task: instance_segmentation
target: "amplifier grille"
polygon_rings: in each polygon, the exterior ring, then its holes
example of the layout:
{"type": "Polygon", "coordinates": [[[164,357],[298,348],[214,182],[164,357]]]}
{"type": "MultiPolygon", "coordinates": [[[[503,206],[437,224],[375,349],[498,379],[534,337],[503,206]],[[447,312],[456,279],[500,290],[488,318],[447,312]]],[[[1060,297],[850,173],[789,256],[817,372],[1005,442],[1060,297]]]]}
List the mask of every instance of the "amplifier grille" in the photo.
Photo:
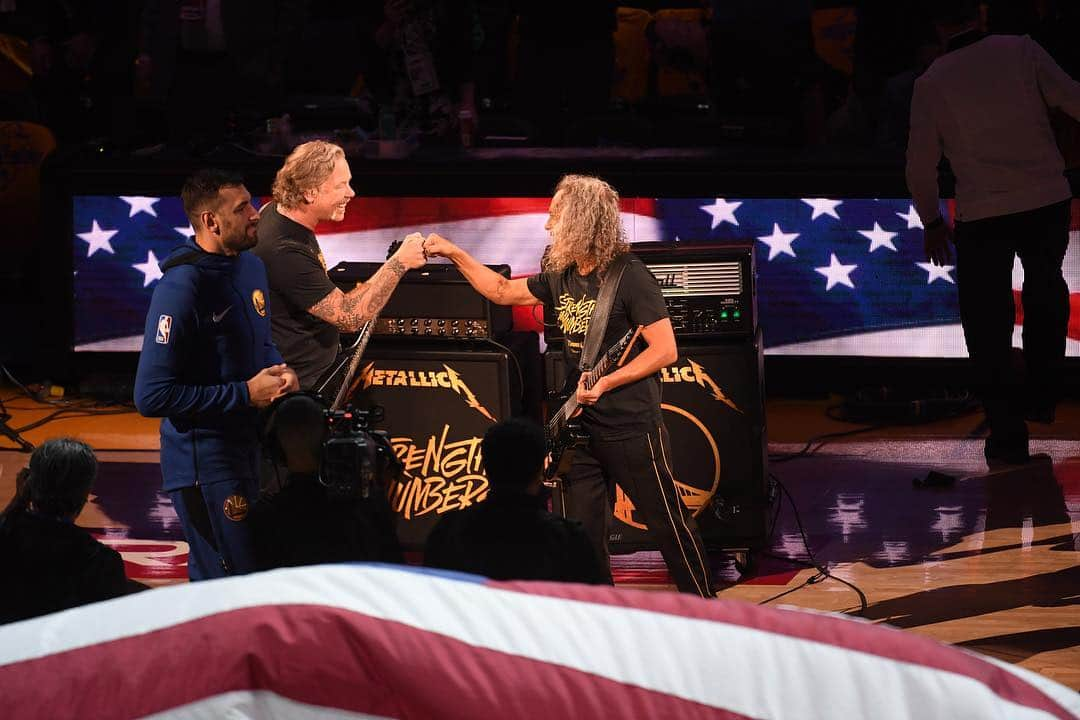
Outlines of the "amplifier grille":
{"type": "Polygon", "coordinates": [[[664,297],[683,297],[729,295],[739,295],[743,289],[743,281],[740,261],[726,261],[707,263],[645,263],[659,283],[664,297]]]}

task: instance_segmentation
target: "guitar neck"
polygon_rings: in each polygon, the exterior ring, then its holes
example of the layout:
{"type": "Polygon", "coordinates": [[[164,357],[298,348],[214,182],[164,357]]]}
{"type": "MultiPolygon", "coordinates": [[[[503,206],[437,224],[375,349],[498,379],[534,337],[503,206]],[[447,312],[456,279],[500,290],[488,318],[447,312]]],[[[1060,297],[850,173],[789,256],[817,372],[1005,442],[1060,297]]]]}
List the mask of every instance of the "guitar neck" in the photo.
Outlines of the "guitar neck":
{"type": "MultiPolygon", "coordinates": [[[[580,405],[576,397],[576,393],[572,393],[568,400],[562,406],[559,411],[553,418],[550,424],[552,430],[555,431],[569,418],[574,414],[580,405]]],[[[611,365],[610,359],[605,355],[595,367],[586,374],[584,383],[587,388],[591,389],[598,379],[606,373],[611,365]]]]}
{"type": "Polygon", "coordinates": [[[347,399],[352,382],[372,333],[375,323],[373,319],[362,326],[357,342],[344,377],[333,402],[330,410],[336,411],[342,409],[347,399]]]}
{"type": "MultiPolygon", "coordinates": [[[[641,331],[641,325],[630,331],[612,348],[601,356],[595,367],[583,376],[586,388],[591,389],[600,378],[606,374],[613,364],[622,365],[641,331]]],[[[579,404],[575,392],[571,391],[570,397],[550,420],[547,427],[549,438],[558,435],[568,419],[577,411],[579,404]]]]}

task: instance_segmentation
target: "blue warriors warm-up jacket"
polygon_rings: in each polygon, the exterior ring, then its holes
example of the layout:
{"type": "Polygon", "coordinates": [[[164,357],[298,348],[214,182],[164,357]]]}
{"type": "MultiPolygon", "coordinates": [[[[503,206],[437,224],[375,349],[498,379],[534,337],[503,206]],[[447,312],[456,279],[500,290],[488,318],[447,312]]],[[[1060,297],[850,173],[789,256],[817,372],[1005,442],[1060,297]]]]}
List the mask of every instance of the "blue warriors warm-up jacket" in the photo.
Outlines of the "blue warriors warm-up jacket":
{"type": "Polygon", "coordinates": [[[266,367],[283,361],[272,341],[266,299],[268,284],[263,261],[247,251],[232,257],[207,253],[192,242],[174,251],[162,264],[164,274],[152,296],[135,384],[135,404],[142,415],[161,418],[161,463],[165,491],[230,479],[258,478],[259,456],[258,411],[249,404],[246,381],[266,367]]]}

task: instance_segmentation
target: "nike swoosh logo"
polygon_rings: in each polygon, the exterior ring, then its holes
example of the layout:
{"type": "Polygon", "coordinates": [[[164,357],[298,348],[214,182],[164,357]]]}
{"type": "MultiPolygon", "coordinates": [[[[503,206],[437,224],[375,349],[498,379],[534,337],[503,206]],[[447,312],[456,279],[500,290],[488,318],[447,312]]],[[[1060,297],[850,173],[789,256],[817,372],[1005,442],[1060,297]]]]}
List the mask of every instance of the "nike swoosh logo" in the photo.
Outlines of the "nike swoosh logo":
{"type": "Polygon", "coordinates": [[[233,305],[229,305],[226,309],[219,313],[213,313],[211,318],[213,323],[219,323],[227,314],[231,309],[233,305]]]}

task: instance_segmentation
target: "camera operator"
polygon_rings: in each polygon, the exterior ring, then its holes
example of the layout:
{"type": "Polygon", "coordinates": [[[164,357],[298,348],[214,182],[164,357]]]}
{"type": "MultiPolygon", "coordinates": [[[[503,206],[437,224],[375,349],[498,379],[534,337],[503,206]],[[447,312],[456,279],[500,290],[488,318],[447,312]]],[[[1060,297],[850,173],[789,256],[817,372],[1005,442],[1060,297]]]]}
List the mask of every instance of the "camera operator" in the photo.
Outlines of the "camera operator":
{"type": "Polygon", "coordinates": [[[491,426],[484,435],[481,448],[484,465],[491,488],[488,499],[465,509],[444,515],[436,525],[426,542],[424,562],[429,567],[473,573],[499,580],[542,580],[596,584],[608,583],[610,577],[579,522],[554,515],[547,510],[542,484],[546,447],[542,428],[525,418],[511,418],[491,426]]]}
{"type": "Polygon", "coordinates": [[[259,570],[281,567],[356,561],[403,562],[382,483],[389,462],[387,445],[384,451],[377,450],[378,438],[346,420],[330,417],[322,402],[309,393],[294,393],[279,400],[268,414],[264,434],[264,446],[275,466],[285,468],[287,473],[279,492],[261,495],[252,508],[249,518],[253,535],[256,566],[259,570]],[[362,456],[371,462],[329,463],[325,455],[327,447],[352,448],[354,458],[362,456]]]}

